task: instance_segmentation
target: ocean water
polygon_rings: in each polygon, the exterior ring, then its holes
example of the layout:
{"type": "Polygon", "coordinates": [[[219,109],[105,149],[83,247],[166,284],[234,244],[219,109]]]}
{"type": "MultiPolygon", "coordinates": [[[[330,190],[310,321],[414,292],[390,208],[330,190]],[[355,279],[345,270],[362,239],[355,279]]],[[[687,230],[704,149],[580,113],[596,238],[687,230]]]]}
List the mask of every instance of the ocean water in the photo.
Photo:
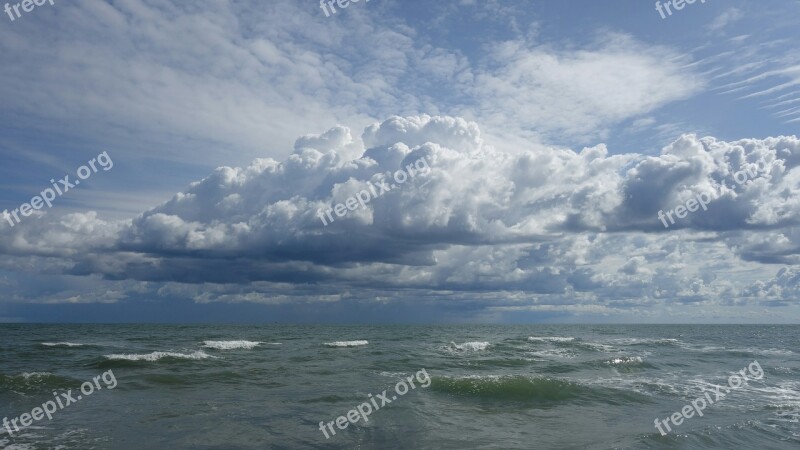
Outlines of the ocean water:
{"type": "Polygon", "coordinates": [[[679,448],[771,449],[800,448],[800,326],[707,326],[483,325],[423,326],[380,325],[4,325],[0,325],[0,417],[15,418],[68,390],[78,394],[83,383],[111,370],[117,385],[113,390],[100,379],[101,389],[12,435],[0,429],[0,447],[16,449],[224,449],[275,448],[544,449],[679,448]],[[756,361],[763,369],[763,378],[746,383],[662,437],[653,420],[670,416],[715,385],[728,386],[728,377],[756,361]],[[395,398],[363,419],[326,438],[318,423],[332,421],[384,391],[395,398]],[[399,397],[395,385],[411,376],[416,386],[399,397]]]}

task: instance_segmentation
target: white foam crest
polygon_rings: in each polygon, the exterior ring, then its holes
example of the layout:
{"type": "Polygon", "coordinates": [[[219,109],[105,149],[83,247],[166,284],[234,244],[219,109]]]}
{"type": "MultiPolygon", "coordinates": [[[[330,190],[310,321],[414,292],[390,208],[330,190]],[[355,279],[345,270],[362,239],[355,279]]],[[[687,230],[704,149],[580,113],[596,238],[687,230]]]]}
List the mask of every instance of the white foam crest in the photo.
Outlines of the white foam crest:
{"type": "Polygon", "coordinates": [[[621,350],[617,348],[610,345],[600,343],[590,342],[583,342],[579,345],[595,350],[602,352],[609,353],[621,352],[621,350]]]}
{"type": "Polygon", "coordinates": [[[533,355],[542,358],[558,358],[571,359],[576,357],[575,353],[569,350],[563,349],[551,349],[547,350],[543,350],[530,353],[533,355]]]}
{"type": "Polygon", "coordinates": [[[470,342],[466,342],[461,344],[457,344],[454,342],[450,342],[448,349],[462,352],[465,351],[481,351],[485,350],[489,347],[490,343],[489,342],[475,341],[470,342]]]}
{"type": "Polygon", "coordinates": [[[494,382],[498,382],[509,376],[505,376],[490,374],[483,375],[473,374],[467,374],[469,375],[455,376],[443,376],[442,378],[446,379],[455,380],[489,380],[494,382]]]}
{"type": "Polygon", "coordinates": [[[613,389],[622,389],[646,396],[651,397],[664,395],[664,393],[678,396],[682,395],[692,397],[686,392],[682,392],[675,386],[673,382],[658,378],[629,376],[620,376],[617,372],[616,376],[587,378],[580,381],[589,385],[603,387],[613,389]]]}
{"type": "MultiPolygon", "coordinates": [[[[791,423],[795,424],[800,423],[800,409],[792,409],[794,410],[776,412],[774,417],[770,421],[780,422],[791,423]]],[[[770,405],[773,407],[784,409],[789,408],[794,408],[794,405],[770,405]]],[[[795,436],[798,436],[797,432],[792,434],[795,436]]]]}
{"type": "Polygon", "coordinates": [[[681,343],[680,346],[685,349],[691,351],[704,353],[713,352],[745,353],[768,355],[786,356],[795,354],[794,352],[787,349],[771,348],[758,348],[754,347],[734,348],[729,348],[717,346],[703,345],[694,345],[681,343]]]}
{"type": "Polygon", "coordinates": [[[638,363],[642,363],[643,359],[637,355],[633,357],[620,357],[614,358],[608,361],[607,360],[607,364],[614,365],[625,364],[638,363]]]}
{"type": "Polygon", "coordinates": [[[222,341],[210,341],[206,340],[208,341],[204,341],[204,347],[221,350],[244,349],[251,349],[261,344],[261,342],[253,341],[240,340],[222,341]]]}
{"type": "Polygon", "coordinates": [[[368,340],[354,340],[352,341],[339,341],[324,343],[325,346],[332,347],[354,347],[368,345],[368,340]]]}
{"type": "Polygon", "coordinates": [[[795,353],[793,351],[785,349],[778,349],[774,348],[766,349],[762,349],[751,347],[735,349],[729,349],[726,351],[733,352],[737,352],[757,354],[768,355],[774,355],[785,356],[792,355],[795,353]]]}
{"type": "Polygon", "coordinates": [[[573,337],[561,337],[557,336],[541,337],[532,336],[527,338],[529,341],[546,342],[570,342],[576,339],[573,337]]]}
{"type": "Polygon", "coordinates": [[[725,351],[724,347],[704,345],[705,346],[685,345],[681,345],[681,347],[689,351],[705,353],[725,351]]]}
{"type": "Polygon", "coordinates": [[[41,343],[42,346],[53,347],[79,347],[87,345],[85,344],[79,343],[65,342],[45,342],[41,343]]]}
{"type": "Polygon", "coordinates": [[[614,339],[611,341],[623,345],[651,344],[682,344],[678,339],[670,338],[621,338],[617,339],[614,339]]]}
{"type": "Polygon", "coordinates": [[[36,372],[28,373],[26,372],[21,374],[21,375],[24,379],[37,378],[45,377],[49,376],[53,376],[53,374],[48,372],[36,372]]]}
{"type": "Polygon", "coordinates": [[[202,351],[196,351],[190,354],[173,352],[161,352],[157,351],[147,354],[117,354],[105,355],[105,359],[114,360],[143,361],[150,361],[152,362],[157,361],[163,358],[171,358],[196,360],[210,358],[215,358],[202,351]]]}
{"type": "Polygon", "coordinates": [[[407,375],[405,374],[407,373],[397,372],[392,372],[382,371],[378,373],[381,376],[395,378],[401,378],[407,375]]]}
{"type": "MultiPolygon", "coordinates": [[[[33,444],[15,443],[12,444],[10,440],[5,438],[0,438],[0,448],[7,450],[31,450],[35,448],[31,445],[33,444]]],[[[8,434],[4,427],[0,432],[1,433],[8,434]]],[[[31,428],[30,426],[25,428],[31,428]]]]}
{"type": "Polygon", "coordinates": [[[781,382],[776,386],[759,385],[753,382],[758,380],[753,380],[748,383],[750,390],[755,391],[765,397],[769,406],[777,408],[788,408],[786,407],[796,408],[800,407],[800,383],[796,381],[789,381],[781,382]]]}

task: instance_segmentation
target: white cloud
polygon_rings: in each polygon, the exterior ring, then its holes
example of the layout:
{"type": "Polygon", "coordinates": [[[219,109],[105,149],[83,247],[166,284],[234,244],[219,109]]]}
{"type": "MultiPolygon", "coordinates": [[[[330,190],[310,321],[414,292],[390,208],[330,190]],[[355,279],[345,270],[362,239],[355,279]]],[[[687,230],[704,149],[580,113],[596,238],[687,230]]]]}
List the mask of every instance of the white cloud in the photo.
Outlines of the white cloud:
{"type": "Polygon", "coordinates": [[[744,13],[740,9],[736,8],[729,8],[720,14],[713,20],[709,26],[710,31],[717,31],[721,30],[734,23],[740,20],[744,17],[744,13]]]}
{"type": "Polygon", "coordinates": [[[592,48],[560,50],[544,45],[532,46],[516,41],[502,43],[491,49],[492,59],[485,68],[476,71],[476,83],[470,87],[477,101],[475,109],[468,108],[464,111],[494,129],[512,130],[529,135],[542,137],[547,141],[564,140],[564,136],[585,141],[605,135],[610,127],[626,120],[649,113],[666,104],[686,98],[699,91],[704,85],[701,77],[688,71],[686,57],[675,54],[666,48],[645,46],[624,35],[614,35],[599,40],[592,48]]]}
{"type": "MultiPolygon", "coordinates": [[[[3,268],[16,271],[44,271],[59,276],[107,278],[104,298],[113,301],[129,289],[192,298],[200,302],[222,301],[272,303],[307,301],[401,301],[408,296],[458,296],[463,302],[525,308],[548,310],[565,304],[564,310],[608,311],[637,308],[656,303],[703,304],[713,308],[775,273],[774,263],[795,264],[800,253],[800,235],[795,233],[800,205],[794,200],[800,156],[800,139],[794,136],[729,142],[687,135],[670,144],[657,157],[638,154],[610,155],[604,144],[576,151],[540,146],[504,153],[485,144],[477,124],[457,117],[394,117],[366,128],[360,139],[341,125],[321,135],[303,135],[285,160],[258,159],[245,168],[223,167],[131,221],[103,221],[94,213],[69,215],[57,220],[44,215],[13,227],[0,224],[0,251],[9,256],[3,268]],[[425,155],[432,171],[370,202],[366,208],[323,226],[316,213],[384,172],[396,170],[425,155]],[[712,199],[706,211],[697,211],[665,230],[656,215],[659,209],[671,208],[697,192],[707,192],[712,199]],[[734,173],[750,166],[763,169],[745,183],[737,183],[734,173]]],[[[63,297],[85,302],[89,298],[70,288],[63,297]]],[[[34,283],[17,289],[33,289],[34,283]]]]}

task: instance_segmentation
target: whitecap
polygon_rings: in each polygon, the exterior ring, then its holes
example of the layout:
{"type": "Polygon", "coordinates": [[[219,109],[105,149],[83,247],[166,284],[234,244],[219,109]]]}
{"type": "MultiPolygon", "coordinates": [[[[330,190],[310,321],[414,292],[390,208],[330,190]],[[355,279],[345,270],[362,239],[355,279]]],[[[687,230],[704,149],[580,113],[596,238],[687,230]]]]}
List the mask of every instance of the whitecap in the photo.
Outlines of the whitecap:
{"type": "Polygon", "coordinates": [[[79,347],[87,345],[85,344],[80,343],[64,342],[55,342],[53,343],[49,342],[45,342],[41,343],[42,346],[53,347],[79,347]]]}
{"type": "Polygon", "coordinates": [[[561,349],[548,349],[550,350],[545,350],[533,352],[530,353],[537,357],[548,359],[553,357],[558,358],[571,359],[576,357],[575,353],[569,350],[561,349]]]}
{"type": "MultiPolygon", "coordinates": [[[[32,444],[18,443],[11,444],[11,440],[1,437],[0,438],[0,448],[7,450],[33,450],[35,447],[32,446],[32,444]]],[[[8,434],[4,427],[0,429],[0,437],[3,434],[8,434]]],[[[32,427],[25,427],[28,428],[34,428],[32,427]]]]}
{"type": "Polygon", "coordinates": [[[610,345],[600,343],[590,342],[584,342],[579,345],[587,348],[598,351],[606,353],[613,353],[622,351],[617,348],[610,345]]]}
{"type": "Polygon", "coordinates": [[[687,350],[695,352],[708,353],[726,351],[724,347],[704,345],[702,346],[696,345],[698,346],[692,345],[681,345],[681,347],[687,350]]]}
{"type": "Polygon", "coordinates": [[[626,346],[629,345],[674,345],[682,347],[686,344],[675,338],[619,338],[610,340],[615,344],[626,346]]]}
{"type": "Polygon", "coordinates": [[[450,342],[448,349],[452,351],[457,351],[461,352],[466,351],[481,351],[485,350],[489,347],[490,343],[489,342],[474,341],[470,342],[466,342],[462,344],[457,344],[454,342],[450,342]]]}
{"type": "Polygon", "coordinates": [[[190,354],[173,352],[161,352],[157,351],[147,354],[117,354],[105,355],[105,359],[114,360],[143,361],[150,361],[152,362],[157,361],[163,358],[171,358],[196,360],[210,358],[214,358],[213,356],[209,355],[202,351],[196,351],[190,354]]]}
{"type": "Polygon", "coordinates": [[[766,349],[757,348],[751,347],[746,348],[734,349],[728,349],[725,351],[732,352],[749,353],[754,354],[769,355],[773,355],[786,356],[795,354],[791,350],[774,348],[766,349]]]}
{"type": "Polygon", "coordinates": [[[352,341],[339,341],[324,343],[323,345],[330,347],[352,347],[368,345],[368,340],[354,340],[352,341]]]}
{"type": "Polygon", "coordinates": [[[607,364],[614,365],[625,364],[638,363],[642,363],[643,359],[637,355],[633,357],[620,357],[614,358],[606,362],[607,364]]]}
{"type": "Polygon", "coordinates": [[[254,341],[238,340],[233,340],[229,341],[204,341],[204,347],[221,350],[244,349],[251,349],[261,344],[261,342],[254,341]]]}
{"type": "Polygon", "coordinates": [[[576,339],[573,337],[561,337],[557,336],[541,337],[532,336],[527,338],[529,341],[548,342],[570,342],[576,339]]]}
{"type": "Polygon", "coordinates": [[[382,371],[378,373],[381,376],[395,378],[401,378],[407,375],[405,374],[407,373],[397,372],[392,372],[382,371]]]}
{"type": "Polygon", "coordinates": [[[25,379],[36,378],[40,378],[49,376],[53,376],[53,374],[48,372],[35,372],[29,373],[25,372],[20,375],[25,379]]]}

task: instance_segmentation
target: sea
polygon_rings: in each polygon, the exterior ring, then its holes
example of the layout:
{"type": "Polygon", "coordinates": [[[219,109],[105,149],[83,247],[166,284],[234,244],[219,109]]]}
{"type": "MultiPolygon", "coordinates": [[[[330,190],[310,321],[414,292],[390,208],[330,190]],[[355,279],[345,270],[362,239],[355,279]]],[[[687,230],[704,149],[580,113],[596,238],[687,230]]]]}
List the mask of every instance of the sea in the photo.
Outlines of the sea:
{"type": "Polygon", "coordinates": [[[28,428],[0,428],[0,449],[307,449],[800,449],[800,326],[742,325],[238,325],[76,325],[0,324],[0,418],[16,419],[57,398],[64,405],[48,417],[28,418],[28,428]],[[675,415],[700,397],[715,402],[680,419],[663,436],[654,423],[675,415]],[[712,393],[720,387],[730,390],[721,399],[712,393]]]}

